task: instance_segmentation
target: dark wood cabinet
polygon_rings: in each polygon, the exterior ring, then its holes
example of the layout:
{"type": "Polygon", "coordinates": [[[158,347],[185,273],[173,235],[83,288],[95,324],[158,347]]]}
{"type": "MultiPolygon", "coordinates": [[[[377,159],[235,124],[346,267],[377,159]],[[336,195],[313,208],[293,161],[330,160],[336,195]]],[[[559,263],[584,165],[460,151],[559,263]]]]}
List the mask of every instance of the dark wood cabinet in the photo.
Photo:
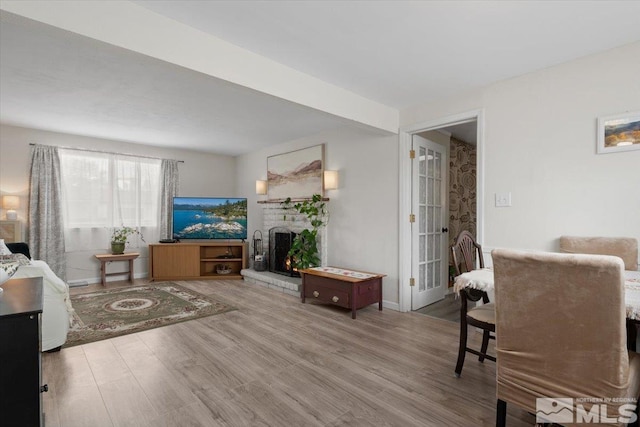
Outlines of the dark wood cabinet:
{"type": "Polygon", "coordinates": [[[42,277],[34,278],[9,280],[2,285],[3,291],[0,295],[0,416],[1,424],[6,427],[27,427],[43,425],[41,367],[41,332],[40,321],[43,303],[42,277]]]}
{"type": "MultiPolygon", "coordinates": [[[[382,310],[382,279],[385,275],[373,273],[366,273],[344,270],[349,273],[354,273],[354,276],[335,274],[325,271],[314,269],[299,270],[302,276],[301,302],[305,303],[307,298],[320,302],[351,309],[353,319],[356,319],[356,310],[375,303],[379,304],[379,310],[382,310]]],[[[329,270],[341,270],[332,267],[328,267],[329,270]]]]}

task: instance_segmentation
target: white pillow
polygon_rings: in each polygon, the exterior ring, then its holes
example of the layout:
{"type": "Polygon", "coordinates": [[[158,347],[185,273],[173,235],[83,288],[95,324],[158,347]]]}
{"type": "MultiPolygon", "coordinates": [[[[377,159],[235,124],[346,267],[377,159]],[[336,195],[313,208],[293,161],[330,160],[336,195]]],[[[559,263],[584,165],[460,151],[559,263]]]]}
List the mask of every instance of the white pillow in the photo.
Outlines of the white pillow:
{"type": "Polygon", "coordinates": [[[4,283],[12,277],[15,273],[20,265],[21,264],[17,261],[8,262],[0,263],[0,284],[4,283]]]}
{"type": "Polygon", "coordinates": [[[5,244],[4,241],[4,239],[0,239],[0,255],[8,255],[12,254],[12,253],[5,244]]]}

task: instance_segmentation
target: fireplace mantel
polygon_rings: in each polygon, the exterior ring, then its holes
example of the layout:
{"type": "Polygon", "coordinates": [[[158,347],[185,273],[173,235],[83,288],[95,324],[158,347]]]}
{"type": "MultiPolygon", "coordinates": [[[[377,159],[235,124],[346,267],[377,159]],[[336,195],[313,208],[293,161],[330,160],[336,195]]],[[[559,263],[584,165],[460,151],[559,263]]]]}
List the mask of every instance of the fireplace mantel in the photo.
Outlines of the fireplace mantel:
{"type": "MultiPolygon", "coordinates": [[[[285,202],[285,199],[275,199],[273,200],[260,200],[256,202],[259,204],[276,204],[276,203],[280,204],[285,202]]],[[[290,202],[301,202],[305,201],[312,200],[312,198],[298,198],[296,199],[291,199],[290,202]]],[[[327,198],[322,198],[321,201],[328,201],[331,199],[327,198]]]]}

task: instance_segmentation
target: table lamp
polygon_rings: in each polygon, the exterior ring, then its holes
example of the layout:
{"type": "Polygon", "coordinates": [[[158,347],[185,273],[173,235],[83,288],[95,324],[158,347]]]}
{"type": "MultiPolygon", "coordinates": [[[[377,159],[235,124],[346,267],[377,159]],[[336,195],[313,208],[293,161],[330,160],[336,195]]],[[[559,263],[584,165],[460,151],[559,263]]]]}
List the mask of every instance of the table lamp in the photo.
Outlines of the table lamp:
{"type": "Polygon", "coordinates": [[[18,209],[20,205],[19,197],[17,196],[6,195],[2,197],[2,205],[6,212],[6,220],[17,220],[17,214],[16,209],[18,209]]]}

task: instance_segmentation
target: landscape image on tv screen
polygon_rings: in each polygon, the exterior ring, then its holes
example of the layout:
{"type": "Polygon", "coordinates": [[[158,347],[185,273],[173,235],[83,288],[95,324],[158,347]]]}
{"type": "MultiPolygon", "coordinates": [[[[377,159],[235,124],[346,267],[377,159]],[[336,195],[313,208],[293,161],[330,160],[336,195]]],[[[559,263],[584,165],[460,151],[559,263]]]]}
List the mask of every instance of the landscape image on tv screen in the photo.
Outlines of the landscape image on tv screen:
{"type": "Polygon", "coordinates": [[[247,239],[247,198],[203,198],[175,197],[173,207],[173,239],[247,239]]]}

